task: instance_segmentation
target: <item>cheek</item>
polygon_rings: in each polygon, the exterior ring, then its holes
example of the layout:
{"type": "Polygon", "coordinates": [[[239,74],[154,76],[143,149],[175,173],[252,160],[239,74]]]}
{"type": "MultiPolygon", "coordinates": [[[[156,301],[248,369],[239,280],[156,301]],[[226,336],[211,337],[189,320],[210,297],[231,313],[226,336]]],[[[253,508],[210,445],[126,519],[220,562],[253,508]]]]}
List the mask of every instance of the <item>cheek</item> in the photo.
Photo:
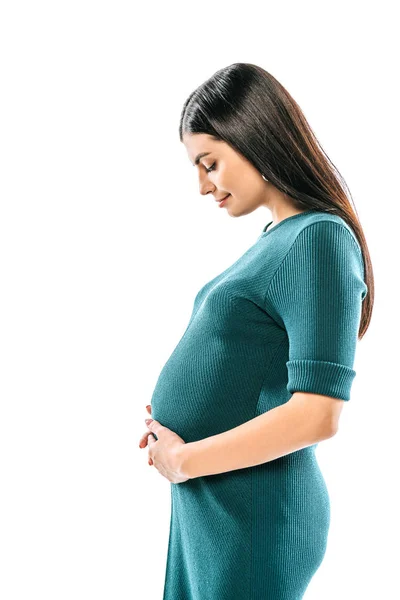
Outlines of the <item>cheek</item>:
{"type": "Polygon", "coordinates": [[[239,193],[244,189],[243,182],[239,174],[235,171],[230,170],[226,169],[225,171],[220,171],[215,181],[219,189],[225,191],[232,193],[232,194],[239,193]]]}
{"type": "Polygon", "coordinates": [[[258,173],[239,162],[229,163],[229,167],[225,164],[221,164],[219,169],[215,174],[213,182],[220,191],[225,191],[235,197],[247,201],[256,200],[261,192],[264,190],[263,181],[260,174],[258,178],[258,173]]]}
{"type": "Polygon", "coordinates": [[[245,168],[239,164],[234,167],[230,170],[229,175],[226,173],[227,177],[231,186],[243,191],[253,189],[255,182],[254,174],[251,169],[245,168]]]}
{"type": "Polygon", "coordinates": [[[243,174],[241,178],[240,185],[244,193],[248,199],[253,199],[255,200],[265,193],[265,183],[261,176],[261,174],[259,175],[252,170],[247,170],[243,174]]]}
{"type": "Polygon", "coordinates": [[[253,188],[250,183],[246,179],[237,175],[234,177],[230,177],[227,181],[224,188],[227,192],[229,192],[234,196],[245,200],[250,199],[254,194],[253,188]]]}

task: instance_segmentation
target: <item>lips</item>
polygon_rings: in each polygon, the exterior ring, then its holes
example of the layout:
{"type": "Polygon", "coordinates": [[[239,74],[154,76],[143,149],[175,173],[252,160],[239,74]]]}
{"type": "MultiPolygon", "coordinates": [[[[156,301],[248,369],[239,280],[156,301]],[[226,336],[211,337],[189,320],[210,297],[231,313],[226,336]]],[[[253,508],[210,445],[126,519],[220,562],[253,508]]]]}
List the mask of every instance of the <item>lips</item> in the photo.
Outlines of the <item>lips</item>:
{"type": "Polygon", "coordinates": [[[215,200],[218,202],[221,202],[226,199],[226,198],[230,196],[230,194],[226,194],[228,195],[223,198],[215,200]]]}

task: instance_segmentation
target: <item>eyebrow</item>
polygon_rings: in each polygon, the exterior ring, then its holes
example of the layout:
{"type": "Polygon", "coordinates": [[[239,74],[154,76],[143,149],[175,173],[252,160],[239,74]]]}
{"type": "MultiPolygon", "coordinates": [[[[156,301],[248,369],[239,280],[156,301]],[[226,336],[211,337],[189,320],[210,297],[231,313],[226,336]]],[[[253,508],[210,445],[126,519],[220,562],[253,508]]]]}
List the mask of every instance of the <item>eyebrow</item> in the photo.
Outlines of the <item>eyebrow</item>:
{"type": "Polygon", "coordinates": [[[198,165],[201,158],[205,156],[206,156],[212,152],[202,152],[204,153],[200,153],[196,156],[195,161],[193,165],[194,166],[198,165]]]}

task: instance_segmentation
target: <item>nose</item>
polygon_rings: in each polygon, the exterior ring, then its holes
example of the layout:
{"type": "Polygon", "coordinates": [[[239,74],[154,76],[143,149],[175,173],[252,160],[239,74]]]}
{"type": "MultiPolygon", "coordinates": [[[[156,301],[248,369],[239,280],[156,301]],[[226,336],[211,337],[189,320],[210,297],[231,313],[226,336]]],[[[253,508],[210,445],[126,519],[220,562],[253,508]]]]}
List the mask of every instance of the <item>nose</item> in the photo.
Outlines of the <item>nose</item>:
{"type": "Polygon", "coordinates": [[[215,186],[209,179],[206,173],[199,171],[199,191],[201,195],[206,195],[215,191],[215,186]]]}
{"type": "Polygon", "coordinates": [[[201,190],[200,194],[205,196],[209,194],[212,194],[212,190],[210,190],[203,192],[201,190]]]}
{"type": "Polygon", "coordinates": [[[202,195],[206,195],[213,192],[215,190],[215,186],[210,182],[207,180],[203,180],[205,181],[200,181],[199,188],[200,194],[202,195]]]}

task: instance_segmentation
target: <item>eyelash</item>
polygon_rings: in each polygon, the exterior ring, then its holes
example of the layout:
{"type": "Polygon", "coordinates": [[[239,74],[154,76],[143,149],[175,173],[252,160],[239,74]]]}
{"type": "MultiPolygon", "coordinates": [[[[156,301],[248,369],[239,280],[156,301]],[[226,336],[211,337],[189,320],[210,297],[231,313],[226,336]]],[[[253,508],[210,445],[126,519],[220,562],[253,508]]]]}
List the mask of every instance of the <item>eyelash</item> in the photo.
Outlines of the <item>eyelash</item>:
{"type": "Polygon", "coordinates": [[[208,168],[205,167],[207,173],[209,173],[214,170],[216,163],[215,161],[211,166],[212,167],[208,168]]]}

